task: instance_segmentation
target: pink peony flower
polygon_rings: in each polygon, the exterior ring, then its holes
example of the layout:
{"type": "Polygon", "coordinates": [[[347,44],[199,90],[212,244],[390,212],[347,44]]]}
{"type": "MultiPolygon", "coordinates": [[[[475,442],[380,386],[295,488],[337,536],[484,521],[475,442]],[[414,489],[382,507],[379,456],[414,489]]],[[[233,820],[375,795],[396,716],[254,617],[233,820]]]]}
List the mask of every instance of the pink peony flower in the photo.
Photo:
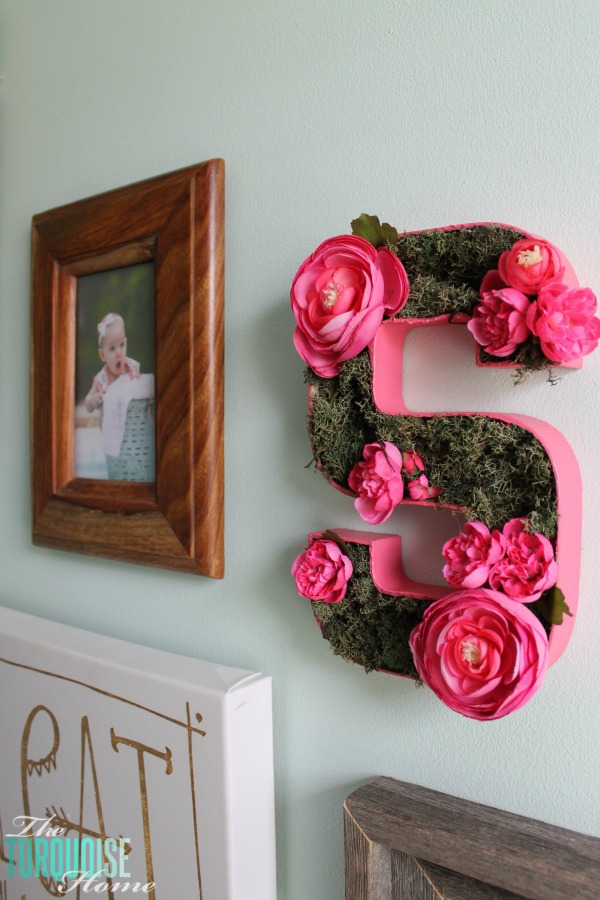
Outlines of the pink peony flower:
{"type": "Polygon", "coordinates": [[[553,281],[560,281],[564,272],[564,267],[561,255],[557,248],[543,240],[535,238],[526,238],[516,242],[511,249],[501,254],[498,264],[498,271],[501,278],[511,287],[528,295],[537,294],[542,286],[553,281]]]}
{"type": "Polygon", "coordinates": [[[408,476],[416,476],[409,480],[407,486],[409,495],[412,500],[417,500],[436,499],[441,493],[441,488],[431,486],[428,479],[424,473],[425,466],[422,458],[415,450],[409,450],[402,453],[403,463],[403,471],[408,476]]]}
{"type": "Polygon", "coordinates": [[[426,610],[420,624],[412,631],[409,641],[418,675],[447,706],[465,716],[480,720],[498,719],[518,709],[526,703],[540,687],[548,665],[548,641],[543,626],[528,608],[496,592],[485,589],[457,591],[431,604],[426,610]]]}
{"type": "Polygon", "coordinates": [[[543,353],[552,361],[561,362],[573,360],[588,354],[597,348],[600,337],[600,320],[594,315],[597,310],[597,300],[593,292],[587,288],[569,289],[566,285],[556,282],[544,286],[540,291],[537,299],[530,307],[527,316],[527,325],[539,339],[543,353]]]}
{"type": "Polygon", "coordinates": [[[343,554],[338,544],[331,540],[325,539],[317,539],[302,553],[295,560],[292,566],[291,571],[296,580],[296,586],[300,595],[306,597],[312,601],[322,601],[328,603],[340,603],[345,596],[348,582],[353,572],[352,563],[348,557],[343,554]]]}
{"type": "Polygon", "coordinates": [[[526,315],[531,303],[525,294],[511,288],[504,288],[497,290],[483,292],[481,303],[475,307],[473,314],[467,325],[476,340],[490,354],[501,357],[509,356],[516,348],[530,336],[530,329],[526,321],[526,315]]]}
{"type": "Polygon", "coordinates": [[[517,518],[508,522],[502,530],[506,543],[506,556],[492,568],[489,579],[491,587],[495,590],[502,591],[515,601],[529,603],[538,599],[544,591],[553,586],[557,579],[557,569],[552,544],[544,535],[528,533],[525,529],[525,520],[517,518]]]}
{"type": "Polygon", "coordinates": [[[421,456],[413,450],[402,452],[403,468],[407,475],[413,475],[415,471],[424,472],[425,466],[421,456]]]}
{"type": "Polygon", "coordinates": [[[503,289],[509,287],[502,279],[497,269],[487,271],[482,281],[480,288],[480,294],[483,295],[484,293],[503,289]]]}
{"type": "Polygon", "coordinates": [[[385,312],[392,316],[405,305],[409,292],[408,280],[404,268],[396,255],[384,246],[377,251],[366,239],[353,235],[345,235],[331,238],[322,243],[313,254],[302,263],[293,281],[291,292],[291,303],[297,326],[294,333],[294,343],[299,354],[318,375],[331,377],[339,373],[341,363],[357,355],[370,343],[381,323],[385,312]]]}
{"type": "Polygon", "coordinates": [[[430,486],[428,478],[423,474],[416,479],[413,479],[408,482],[407,487],[409,495],[412,500],[418,500],[435,499],[440,496],[442,488],[430,486]]]}
{"type": "Polygon", "coordinates": [[[409,495],[412,500],[424,500],[428,498],[429,488],[429,482],[426,476],[424,474],[408,482],[407,487],[409,495]]]}
{"type": "Polygon", "coordinates": [[[402,454],[391,442],[384,442],[383,447],[378,443],[369,443],[363,447],[363,462],[358,462],[351,470],[348,480],[351,490],[358,494],[355,506],[360,516],[366,521],[372,524],[378,524],[386,520],[402,499],[404,491],[402,475],[402,454]]]}
{"type": "Polygon", "coordinates": [[[490,531],[483,523],[476,521],[467,522],[462,533],[445,543],[442,552],[447,562],[443,570],[444,579],[456,587],[478,588],[487,581],[491,568],[505,555],[506,539],[498,530],[490,531]]]}

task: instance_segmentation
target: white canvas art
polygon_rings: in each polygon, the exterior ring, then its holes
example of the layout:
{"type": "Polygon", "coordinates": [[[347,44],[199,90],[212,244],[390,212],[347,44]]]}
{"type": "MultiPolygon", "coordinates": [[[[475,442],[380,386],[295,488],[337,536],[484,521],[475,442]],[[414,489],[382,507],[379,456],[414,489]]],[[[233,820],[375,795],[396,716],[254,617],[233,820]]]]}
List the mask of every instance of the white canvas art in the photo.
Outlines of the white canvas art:
{"type": "Polygon", "coordinates": [[[271,900],[276,897],[271,696],[271,679],[265,675],[188,658],[108,638],[0,607],[0,900],[45,900],[49,897],[149,897],[158,900],[271,900]]]}

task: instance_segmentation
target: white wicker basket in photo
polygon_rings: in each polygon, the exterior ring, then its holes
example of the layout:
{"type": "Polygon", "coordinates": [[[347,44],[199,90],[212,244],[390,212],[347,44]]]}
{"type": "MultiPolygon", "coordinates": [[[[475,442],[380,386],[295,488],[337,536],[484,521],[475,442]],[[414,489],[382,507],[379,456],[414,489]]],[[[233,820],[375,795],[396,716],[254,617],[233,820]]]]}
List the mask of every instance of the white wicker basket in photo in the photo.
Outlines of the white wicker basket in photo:
{"type": "Polygon", "coordinates": [[[109,479],[114,480],[145,482],[155,482],[155,439],[154,416],[154,399],[134,399],[129,402],[125,423],[124,433],[119,456],[106,455],[106,462],[109,479]]]}

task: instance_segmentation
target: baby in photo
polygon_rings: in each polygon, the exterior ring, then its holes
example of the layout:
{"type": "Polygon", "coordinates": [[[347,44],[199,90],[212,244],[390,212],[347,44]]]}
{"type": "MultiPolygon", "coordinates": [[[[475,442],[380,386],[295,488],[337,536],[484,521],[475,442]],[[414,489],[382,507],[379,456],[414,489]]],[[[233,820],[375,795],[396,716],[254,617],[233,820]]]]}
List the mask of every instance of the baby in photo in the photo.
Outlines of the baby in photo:
{"type": "Polygon", "coordinates": [[[140,364],[135,360],[127,356],[127,340],[123,318],[119,314],[111,312],[104,316],[97,327],[98,333],[98,354],[104,366],[94,378],[92,385],[85,399],[85,406],[88,412],[92,412],[100,407],[103,403],[105,394],[110,385],[123,375],[127,375],[134,380],[140,377],[140,364]]]}
{"type": "Polygon", "coordinates": [[[112,312],[104,316],[98,325],[98,353],[104,365],[94,378],[90,389],[85,399],[85,407],[90,414],[98,409],[101,434],[101,450],[104,455],[109,479],[131,481],[153,481],[155,476],[154,449],[154,420],[153,416],[154,378],[152,374],[141,375],[139,362],[127,356],[127,339],[123,316],[112,312]]]}

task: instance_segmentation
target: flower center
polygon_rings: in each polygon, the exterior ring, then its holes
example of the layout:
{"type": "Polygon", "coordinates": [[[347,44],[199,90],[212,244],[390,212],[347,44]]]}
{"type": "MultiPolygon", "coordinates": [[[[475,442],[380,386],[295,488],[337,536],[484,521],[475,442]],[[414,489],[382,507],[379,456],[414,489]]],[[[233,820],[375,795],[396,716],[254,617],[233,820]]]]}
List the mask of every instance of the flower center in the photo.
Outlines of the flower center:
{"type": "Polygon", "coordinates": [[[526,269],[541,262],[543,258],[541,250],[539,245],[534,245],[533,250],[527,250],[519,252],[517,256],[517,263],[526,269]]]}
{"type": "Polygon", "coordinates": [[[334,281],[330,281],[320,292],[321,301],[325,307],[330,308],[334,307],[339,297],[340,290],[334,281]]]}
{"type": "Polygon", "coordinates": [[[476,645],[466,639],[462,644],[461,649],[461,659],[470,666],[477,665],[481,662],[481,651],[476,645]]]}

